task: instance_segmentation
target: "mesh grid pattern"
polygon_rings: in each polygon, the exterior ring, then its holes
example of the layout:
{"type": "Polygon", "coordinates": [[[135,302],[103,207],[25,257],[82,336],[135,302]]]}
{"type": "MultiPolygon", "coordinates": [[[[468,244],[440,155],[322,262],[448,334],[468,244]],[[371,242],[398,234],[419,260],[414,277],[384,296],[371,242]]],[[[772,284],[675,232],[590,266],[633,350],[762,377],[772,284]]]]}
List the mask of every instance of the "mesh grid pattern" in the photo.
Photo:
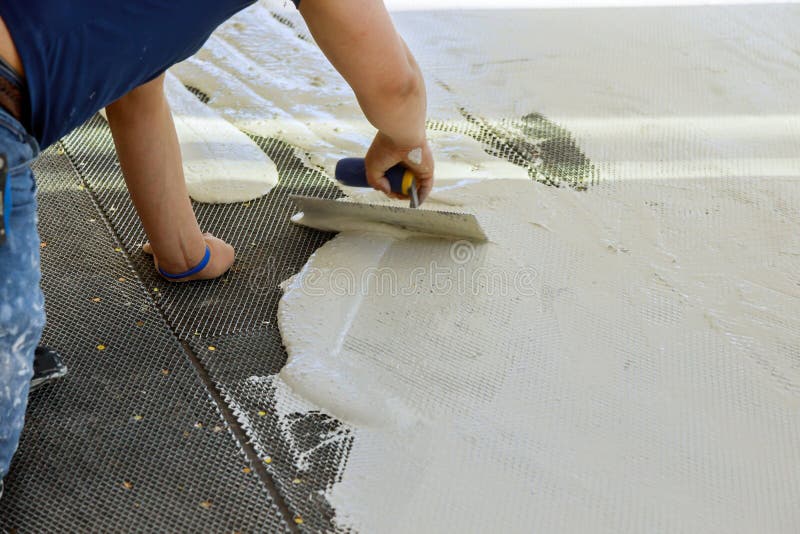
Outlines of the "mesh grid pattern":
{"type": "Polygon", "coordinates": [[[2,527],[19,532],[106,531],[200,531],[215,530],[280,531],[288,528],[256,474],[242,472],[248,464],[180,345],[170,331],[96,209],[89,194],[60,148],[46,150],[35,167],[40,189],[43,283],[47,301],[48,324],[43,341],[61,350],[70,371],[67,378],[32,395],[22,442],[6,482],[6,494],[0,504],[2,527]]]}
{"type": "Polygon", "coordinates": [[[330,530],[333,513],[319,492],[334,482],[346,455],[346,440],[320,446],[330,428],[338,428],[341,424],[321,414],[306,415],[291,428],[279,428],[277,416],[272,408],[274,391],[269,386],[247,380],[251,377],[268,377],[277,373],[287,360],[275,319],[280,295],[279,283],[299,271],[310,255],[332,235],[295,226],[288,221],[295,208],[287,196],[295,193],[330,198],[339,195],[339,190],[320,173],[310,170],[296,157],[292,148],[278,141],[254,137],[255,141],[276,164],[281,182],[267,195],[251,202],[223,205],[194,204],[202,228],[226,240],[237,249],[237,261],[224,279],[207,282],[169,285],[154,273],[150,258],[139,250],[145,237],[126,192],[108,128],[101,118],[97,117],[63,140],[67,153],[94,194],[123,245],[150,296],[180,339],[189,343],[233,413],[238,418],[259,458],[269,460],[263,463],[302,528],[317,531],[330,530]],[[310,468],[300,472],[295,469],[297,455],[312,449],[310,468]]]}
{"type": "MultiPolygon", "coordinates": [[[[277,140],[251,136],[278,167],[280,182],[268,195],[250,202],[224,205],[194,204],[201,227],[228,241],[237,249],[237,260],[228,275],[216,281],[170,285],[155,274],[150,257],[140,251],[146,238],[127,194],[108,127],[98,115],[61,141],[64,149],[50,150],[38,168],[42,190],[43,237],[48,242],[44,261],[46,294],[52,311],[45,340],[69,355],[107,357],[116,353],[131,360],[129,367],[108,369],[114,376],[96,378],[93,360],[67,357],[71,383],[76,395],[94,396],[109,389],[124,407],[112,408],[97,400],[84,406],[91,417],[115,417],[136,422],[136,432],[150,424],[168,441],[132,453],[129,446],[120,448],[126,455],[112,457],[113,479],[92,485],[92,506],[68,505],[70,510],[85,510],[81,523],[102,529],[134,524],[120,514],[120,523],[104,522],[103,510],[118,511],[117,495],[126,498],[142,485],[156,488],[133,503],[133,510],[152,528],[223,525],[227,527],[271,531],[288,528],[254,471],[243,475],[248,460],[236,448],[179,344],[186,341],[247,436],[245,447],[262,461],[262,467],[288,506],[291,526],[310,531],[331,531],[335,512],[322,496],[341,476],[353,438],[347,426],[317,411],[298,409],[295,415],[278,417],[273,378],[287,360],[276,321],[280,282],[298,272],[311,254],[333,235],[292,225],[288,218],[295,212],[289,194],[334,198],[341,193],[322,173],[306,168],[289,145],[277,140]],[[195,387],[194,397],[177,399],[154,392],[152,383],[182,378],[195,387]],[[201,482],[224,479],[232,486],[193,483],[169,472],[170,460],[186,470],[180,473],[202,472],[201,482]],[[57,244],[74,227],[87,236],[57,244]],[[77,298],[88,317],[76,322],[73,310],[77,298]],[[77,201],[58,199],[65,189],[78,197],[77,201]],[[83,267],[76,273],[71,257],[81,258],[83,267]],[[154,361],[144,363],[132,357],[144,353],[154,361]],[[216,490],[211,496],[201,493],[209,485],[216,490]],[[79,210],[66,216],[57,212],[66,209],[79,210]],[[71,247],[56,256],[58,246],[71,247]],[[210,445],[195,435],[214,440],[210,445]],[[143,382],[129,382],[128,374],[143,382]],[[175,499],[168,491],[178,487],[175,499]],[[98,305],[107,306],[100,316],[98,305]]],[[[451,132],[453,128],[482,142],[489,153],[525,167],[532,178],[548,183],[564,182],[579,187],[594,181],[594,170],[567,133],[540,116],[531,116],[515,121],[486,121],[465,111],[466,124],[430,123],[429,128],[451,132]]],[[[109,438],[89,435],[77,441],[71,435],[79,425],[69,404],[63,405],[59,433],[71,436],[60,446],[79,454],[93,438],[96,449],[121,440],[140,441],[125,428],[109,438]]],[[[47,419],[29,425],[24,442],[41,441],[40,433],[55,432],[49,413],[60,390],[54,389],[32,403],[31,420],[40,409],[48,413],[47,419]]],[[[38,447],[20,454],[18,476],[31,478],[31,488],[53,483],[37,466],[49,449],[38,447]]],[[[57,522],[61,519],[39,506],[40,515],[30,516],[22,498],[11,497],[12,516],[22,530],[44,517],[57,522]]],[[[83,465],[78,458],[61,456],[60,464],[71,466],[83,465]]],[[[48,500],[42,495],[32,495],[31,506],[48,500]]]]}
{"type": "Polygon", "coordinates": [[[549,185],[557,185],[564,184],[581,190],[598,182],[598,172],[576,144],[571,134],[565,129],[538,113],[530,113],[518,119],[506,119],[490,121],[463,108],[458,109],[467,122],[454,124],[440,121],[429,121],[428,126],[430,130],[457,132],[467,135],[483,144],[487,153],[525,168],[531,179],[549,185]]]}
{"type": "Polygon", "coordinates": [[[288,222],[295,209],[288,195],[299,194],[331,198],[340,194],[337,188],[321,174],[306,169],[291,148],[279,141],[260,138],[253,138],[277,166],[281,182],[266,196],[250,202],[224,205],[202,204],[195,203],[194,208],[201,227],[233,245],[237,251],[237,261],[225,277],[216,281],[173,285],[165,283],[154,271],[151,258],[140,251],[146,239],[133,207],[129,200],[108,128],[102,118],[97,116],[65,139],[63,144],[79,171],[92,189],[131,258],[135,268],[180,338],[188,338],[196,332],[209,336],[258,330],[280,297],[278,283],[298,271],[312,252],[331,236],[300,228],[288,222]]]}
{"type": "Polygon", "coordinates": [[[276,409],[276,389],[273,379],[283,366],[286,358],[277,326],[271,324],[267,331],[207,340],[196,338],[192,345],[193,350],[212,376],[239,420],[247,432],[248,436],[295,516],[301,518],[304,526],[313,531],[330,530],[335,512],[322,495],[340,478],[353,439],[348,426],[318,411],[297,410],[288,417],[282,418],[276,409]]]}
{"type": "MultiPolygon", "coordinates": [[[[322,175],[303,167],[291,148],[277,140],[253,138],[278,166],[281,182],[269,195],[253,202],[223,206],[194,205],[201,225],[237,247],[238,261],[224,280],[170,287],[154,274],[150,259],[139,251],[144,237],[127,196],[105,123],[96,117],[63,141],[68,155],[99,205],[100,214],[63,155],[50,150],[37,167],[42,191],[45,285],[51,319],[44,339],[64,352],[72,373],[65,381],[34,396],[22,447],[9,480],[6,498],[0,504],[0,518],[8,518],[7,527],[22,531],[83,530],[275,530],[291,528],[293,519],[302,519],[301,530],[328,531],[335,513],[320,494],[338,480],[354,438],[345,426],[319,413],[277,417],[274,376],[286,361],[274,315],[280,295],[277,284],[294,273],[330,235],[295,227],[287,222],[293,208],[287,194],[299,193],[332,198],[339,193],[322,175]],[[291,511],[287,526],[258,476],[241,472],[247,464],[181,347],[181,340],[189,345],[251,441],[243,447],[256,453],[291,511]]],[[[466,133],[484,144],[488,152],[526,168],[531,178],[548,184],[565,183],[580,188],[597,182],[597,172],[566,130],[535,113],[518,119],[489,120],[464,108],[465,123],[430,123],[429,128],[466,133]]],[[[664,326],[682,310],[667,291],[645,314],[644,320],[664,326]]],[[[796,346],[774,344],[763,353],[796,360],[796,346]]],[[[788,201],[775,216],[797,218],[797,209],[788,201]]],[[[562,294],[556,284],[544,294],[549,308],[562,294]]],[[[272,14],[302,39],[306,35],[287,18],[272,14]]],[[[637,338],[597,338],[607,343],[618,341],[635,348],[637,338]]],[[[796,479],[789,477],[779,493],[792,494],[796,479]]],[[[609,333],[615,327],[599,321],[595,327],[609,333]]],[[[708,340],[689,340],[704,352],[708,340]]],[[[638,372],[632,357],[623,367],[638,372]]],[[[793,517],[791,506],[786,508],[784,519],[793,517]]],[[[780,383],[795,392],[795,382],[780,383]]],[[[711,473],[705,464],[690,466],[711,473]]],[[[535,335],[547,335],[546,324],[535,335]]]]}

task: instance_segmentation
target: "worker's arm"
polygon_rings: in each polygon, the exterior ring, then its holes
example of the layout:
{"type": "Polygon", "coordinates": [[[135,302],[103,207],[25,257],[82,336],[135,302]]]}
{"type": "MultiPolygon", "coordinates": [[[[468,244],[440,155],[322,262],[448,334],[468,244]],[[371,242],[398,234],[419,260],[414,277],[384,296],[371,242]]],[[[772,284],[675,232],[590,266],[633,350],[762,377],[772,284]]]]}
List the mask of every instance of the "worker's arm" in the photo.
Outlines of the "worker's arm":
{"type": "Polygon", "coordinates": [[[217,238],[201,232],[194,214],[184,181],[179,143],[169,107],[164,94],[162,76],[135,89],[106,108],[107,118],[113,135],[118,157],[130,195],[150,242],[143,247],[145,252],[153,254],[156,266],[171,274],[183,273],[199,264],[204,257],[206,244],[211,252],[209,264],[197,274],[179,281],[218,277],[229,269],[234,259],[233,248],[217,238]]]}
{"type": "Polygon", "coordinates": [[[389,192],[389,183],[383,176],[384,172],[401,161],[413,171],[417,178],[421,199],[425,198],[433,185],[433,161],[425,134],[426,96],[424,80],[415,59],[397,32],[387,11],[381,0],[350,0],[346,2],[325,0],[301,0],[300,10],[314,38],[327,57],[352,88],[366,117],[379,131],[366,156],[367,178],[374,188],[389,192]]]}

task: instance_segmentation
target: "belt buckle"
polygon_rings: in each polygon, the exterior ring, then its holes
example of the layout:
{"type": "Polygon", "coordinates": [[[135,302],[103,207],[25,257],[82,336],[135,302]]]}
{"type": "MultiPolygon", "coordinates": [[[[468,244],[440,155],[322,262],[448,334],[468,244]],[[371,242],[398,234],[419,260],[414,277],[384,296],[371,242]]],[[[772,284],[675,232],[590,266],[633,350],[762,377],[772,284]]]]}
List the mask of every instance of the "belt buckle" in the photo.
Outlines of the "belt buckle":
{"type": "Polygon", "coordinates": [[[7,175],[7,160],[5,154],[0,154],[0,246],[6,241],[6,227],[5,222],[9,215],[5,211],[5,198],[7,175]]]}

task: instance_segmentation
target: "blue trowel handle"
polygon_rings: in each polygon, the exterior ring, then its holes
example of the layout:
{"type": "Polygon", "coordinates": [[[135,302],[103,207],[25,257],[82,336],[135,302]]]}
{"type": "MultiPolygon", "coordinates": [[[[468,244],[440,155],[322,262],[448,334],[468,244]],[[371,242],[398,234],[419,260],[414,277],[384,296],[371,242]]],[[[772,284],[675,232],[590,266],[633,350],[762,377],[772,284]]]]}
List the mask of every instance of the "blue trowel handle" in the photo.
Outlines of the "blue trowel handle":
{"type": "MultiPolygon", "coordinates": [[[[356,187],[372,187],[368,184],[366,175],[365,162],[363,158],[345,158],[338,161],[335,171],[335,176],[338,181],[345,185],[356,187]]],[[[414,184],[414,174],[400,163],[386,171],[385,175],[389,181],[392,191],[404,195],[411,196],[411,189],[414,184]]]]}

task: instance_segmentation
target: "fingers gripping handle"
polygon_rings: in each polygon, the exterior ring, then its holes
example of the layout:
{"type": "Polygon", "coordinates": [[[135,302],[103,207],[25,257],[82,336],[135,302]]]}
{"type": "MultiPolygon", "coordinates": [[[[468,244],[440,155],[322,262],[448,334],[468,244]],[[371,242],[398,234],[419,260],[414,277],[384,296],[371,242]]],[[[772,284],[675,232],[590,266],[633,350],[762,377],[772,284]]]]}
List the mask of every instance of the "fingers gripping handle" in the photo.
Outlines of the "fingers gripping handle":
{"type": "MultiPolygon", "coordinates": [[[[355,187],[370,187],[367,178],[364,158],[345,158],[338,161],[335,172],[336,179],[342,184],[355,187]]],[[[384,175],[390,183],[391,191],[399,194],[411,196],[415,191],[414,174],[401,164],[397,164],[386,171],[384,175]]]]}

